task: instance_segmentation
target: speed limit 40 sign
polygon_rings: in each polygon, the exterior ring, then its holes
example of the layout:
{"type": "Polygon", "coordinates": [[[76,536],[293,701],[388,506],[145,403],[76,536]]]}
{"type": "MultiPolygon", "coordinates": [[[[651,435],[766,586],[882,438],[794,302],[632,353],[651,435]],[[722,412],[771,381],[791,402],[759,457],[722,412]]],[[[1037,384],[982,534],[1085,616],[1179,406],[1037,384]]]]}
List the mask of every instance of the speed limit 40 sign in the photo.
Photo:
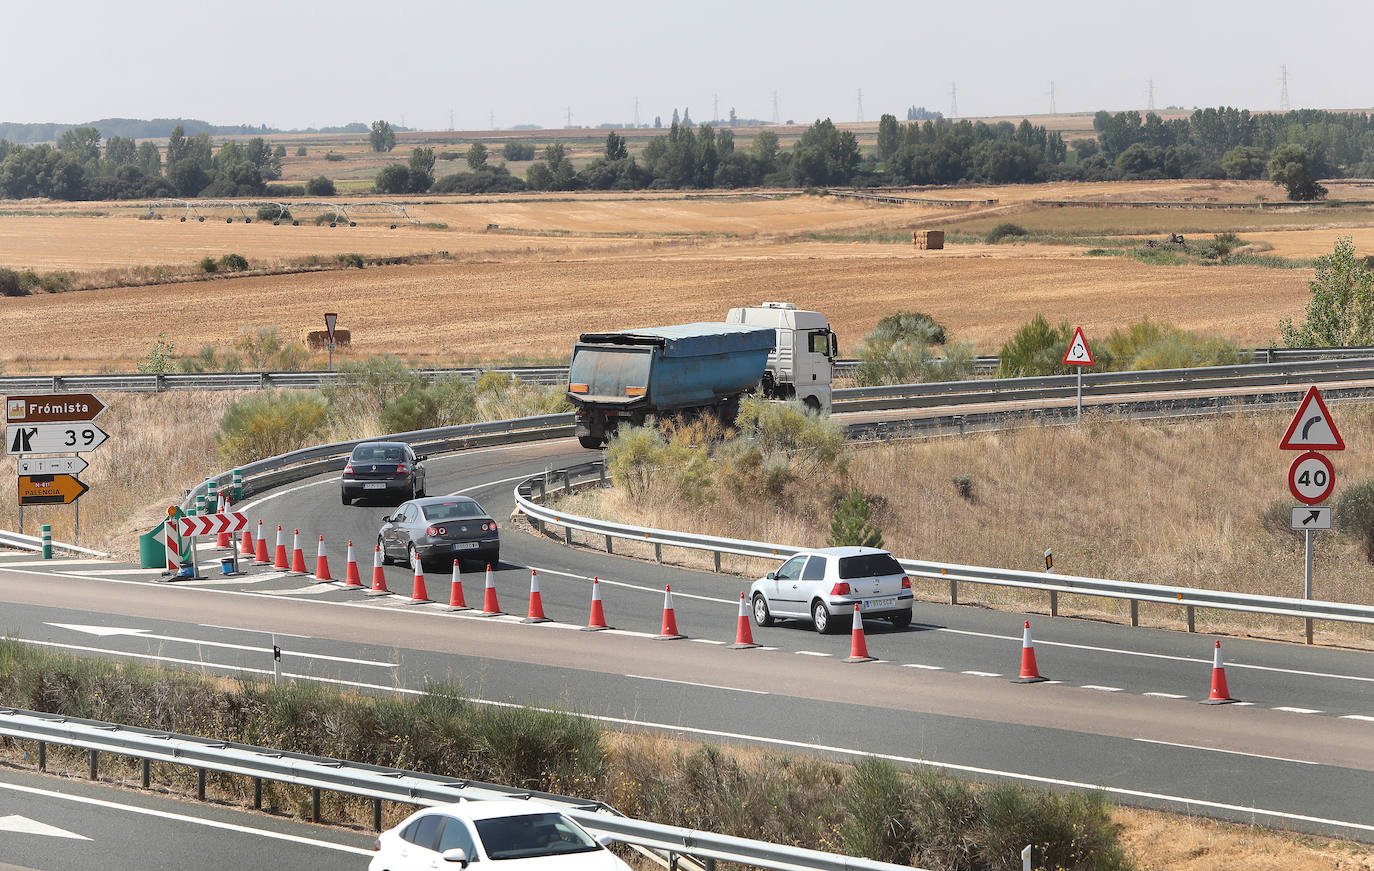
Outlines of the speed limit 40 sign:
{"type": "Polygon", "coordinates": [[[1297,500],[1307,505],[1315,505],[1327,499],[1334,489],[1334,469],[1330,461],[1323,455],[1312,450],[1298,456],[1290,467],[1288,479],[1290,490],[1297,500]]]}

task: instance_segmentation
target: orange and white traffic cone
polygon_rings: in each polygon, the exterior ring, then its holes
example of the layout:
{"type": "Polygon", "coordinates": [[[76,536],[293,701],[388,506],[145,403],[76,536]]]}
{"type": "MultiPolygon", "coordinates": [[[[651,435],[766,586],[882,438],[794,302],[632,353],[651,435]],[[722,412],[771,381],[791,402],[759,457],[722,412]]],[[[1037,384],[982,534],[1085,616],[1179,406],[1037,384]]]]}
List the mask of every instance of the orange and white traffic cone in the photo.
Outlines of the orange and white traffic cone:
{"type": "MultiPolygon", "coordinates": [[[[233,547],[232,538],[232,534],[226,531],[217,534],[217,547],[224,549],[229,549],[233,547]]],[[[221,493],[218,500],[217,514],[223,515],[226,511],[229,503],[223,494],[221,493]]]]}
{"type": "Polygon", "coordinates": [[[551,622],[550,618],[546,617],[543,610],[542,601],[536,570],[531,569],[531,582],[529,602],[527,617],[521,620],[522,623],[534,623],[551,622]]]}
{"type": "Polygon", "coordinates": [[[320,534],[319,539],[317,555],[317,566],[315,574],[317,581],[325,582],[333,580],[330,573],[325,548],[324,536],[320,534]]]}
{"type": "Polygon", "coordinates": [[[845,661],[851,663],[874,661],[877,657],[872,657],[867,650],[860,612],[860,606],[856,603],[853,610],[853,614],[851,638],[851,654],[845,661]]]}
{"type": "Polygon", "coordinates": [[[737,630],[735,642],[728,646],[732,649],[747,649],[760,647],[753,640],[747,601],[744,593],[741,591],[737,621],[737,630]]]}
{"type": "Polygon", "coordinates": [[[490,565],[487,565],[486,570],[483,609],[478,615],[483,616],[496,616],[505,614],[499,607],[494,581],[494,576],[490,565]]]}
{"type": "Polygon", "coordinates": [[[606,623],[603,608],[598,578],[594,576],[592,588],[589,620],[586,626],[582,627],[582,631],[600,631],[610,628],[606,623]]]}
{"type": "Polygon", "coordinates": [[[1014,682],[1023,683],[1041,682],[1048,680],[1039,674],[1036,658],[1031,636],[1029,621],[1025,621],[1022,647],[1020,675],[1014,682]]]}
{"type": "Polygon", "coordinates": [[[418,604],[430,602],[427,592],[422,561],[417,557],[414,566],[414,575],[412,595],[406,604],[418,604]]]}
{"type": "MultiPolygon", "coordinates": [[[[253,534],[251,528],[246,524],[242,533],[240,552],[240,556],[252,559],[255,555],[256,551],[253,534]]],[[[259,521],[259,533],[261,530],[261,521],[259,521]]]]}
{"type": "Polygon", "coordinates": [[[391,595],[386,583],[381,546],[378,544],[375,549],[372,577],[372,588],[367,592],[369,596],[391,595]]]}
{"type": "Polygon", "coordinates": [[[670,586],[665,586],[665,595],[663,611],[663,621],[660,635],[656,636],[654,640],[678,640],[687,637],[679,633],[676,622],[670,586]]]}
{"type": "Polygon", "coordinates": [[[307,573],[304,557],[299,542],[299,529],[293,530],[293,539],[291,563],[289,573],[295,575],[303,575],[307,573]]]}
{"type": "Polygon", "coordinates": [[[288,557],[283,538],[283,528],[278,524],[274,555],[273,568],[279,570],[286,570],[289,568],[288,557]]]}
{"type": "Polygon", "coordinates": [[[460,563],[459,559],[454,559],[452,569],[451,592],[450,604],[443,609],[449,611],[470,610],[465,601],[464,591],[462,585],[460,563]]]}
{"type": "Polygon", "coordinates": [[[1230,696],[1224,669],[1220,644],[1220,640],[1216,640],[1214,650],[1214,661],[1212,671],[1211,686],[1209,698],[1203,701],[1202,704],[1213,705],[1225,704],[1237,701],[1230,696]]]}
{"type": "Polygon", "coordinates": [[[347,554],[345,586],[350,587],[361,587],[361,581],[358,566],[355,558],[353,541],[349,540],[347,544],[347,554]]]}

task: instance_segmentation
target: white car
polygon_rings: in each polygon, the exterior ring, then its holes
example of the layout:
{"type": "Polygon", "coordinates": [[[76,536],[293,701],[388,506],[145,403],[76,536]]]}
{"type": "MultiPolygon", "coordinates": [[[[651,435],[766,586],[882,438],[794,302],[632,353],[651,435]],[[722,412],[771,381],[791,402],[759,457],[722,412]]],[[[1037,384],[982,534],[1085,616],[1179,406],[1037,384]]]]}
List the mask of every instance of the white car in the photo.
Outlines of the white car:
{"type": "Polygon", "coordinates": [[[605,848],[605,844],[553,807],[532,801],[480,800],[426,808],[411,815],[395,827],[380,834],[374,846],[377,854],[370,862],[368,871],[417,871],[433,869],[463,869],[474,863],[488,863],[515,871],[631,871],[630,867],[605,848]]]}
{"type": "Polygon", "coordinates": [[[751,584],[750,597],[754,621],[760,626],[771,626],[776,618],[794,618],[812,621],[817,632],[822,634],[849,628],[855,604],[859,606],[861,617],[888,618],[899,629],[910,626],[914,598],[909,575],[888,551],[872,548],[849,546],[806,551],[794,555],[778,568],[751,584]]]}

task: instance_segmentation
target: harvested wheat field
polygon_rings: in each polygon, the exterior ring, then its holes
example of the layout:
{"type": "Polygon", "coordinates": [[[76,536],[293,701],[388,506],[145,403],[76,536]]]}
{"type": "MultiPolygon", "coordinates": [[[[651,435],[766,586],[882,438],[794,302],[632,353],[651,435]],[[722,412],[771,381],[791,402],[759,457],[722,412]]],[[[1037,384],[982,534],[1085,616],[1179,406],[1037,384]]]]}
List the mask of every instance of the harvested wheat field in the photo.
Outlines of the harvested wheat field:
{"type": "Polygon", "coordinates": [[[5,300],[0,307],[0,329],[8,338],[3,359],[12,371],[123,367],[146,354],[159,331],[186,353],[204,344],[227,344],[244,326],[278,325],[286,335],[317,328],[321,311],[338,311],[339,325],[351,329],[353,354],[395,353],[435,365],[450,359],[563,356],[581,331],[720,319],[730,306],[781,298],[828,314],[848,354],[885,313],[901,308],[925,310],[949,326],[955,337],[990,352],[1034,314],[1081,324],[1093,335],[1147,317],[1222,335],[1246,344],[1263,344],[1275,335],[1279,318],[1300,316],[1307,299],[1305,272],[1244,267],[1158,267],[1126,260],[1068,256],[1062,248],[1038,254],[1026,246],[1009,246],[953,257],[896,246],[813,244],[724,246],[558,261],[457,262],[197,282],[193,299],[178,303],[168,287],[107,289],[5,300]],[[70,343],[71,335],[101,340],[70,343]]]}

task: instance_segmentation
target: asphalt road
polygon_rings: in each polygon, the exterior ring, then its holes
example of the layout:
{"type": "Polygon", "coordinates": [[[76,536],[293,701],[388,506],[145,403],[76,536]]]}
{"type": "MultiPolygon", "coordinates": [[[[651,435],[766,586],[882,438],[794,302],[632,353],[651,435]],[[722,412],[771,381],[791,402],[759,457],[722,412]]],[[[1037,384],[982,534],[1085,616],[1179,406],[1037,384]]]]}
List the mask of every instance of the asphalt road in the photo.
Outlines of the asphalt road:
{"type": "MultiPolygon", "coordinates": [[[[1027,782],[1107,788],[1114,799],[1374,841],[1374,808],[1360,798],[1374,793],[1374,667],[1367,653],[1240,639],[1223,639],[1230,688],[1246,705],[1202,707],[1209,686],[1213,637],[1032,615],[1039,665],[1052,684],[1016,685],[1023,615],[917,602],[916,624],[905,632],[876,621],[866,625],[868,648],[882,662],[846,664],[850,640],[788,625],[753,630],[763,650],[731,651],[742,579],[629,560],[523,533],[504,525],[503,562],[492,574],[507,618],[450,612],[268,572],[237,578],[160,585],[138,570],[71,562],[35,566],[32,557],[0,558],[0,589],[5,633],[45,644],[149,661],[203,664],[208,671],[271,673],[269,632],[278,632],[288,676],[420,692],[431,680],[453,680],[472,698],[567,708],[615,725],[665,729],[708,740],[748,742],[848,758],[865,754],[1027,782]],[[572,632],[587,621],[591,575],[599,576],[610,633],[572,632]],[[656,642],[665,584],[672,584],[677,621],[688,641],[656,642]],[[522,626],[532,566],[538,570],[544,609],[557,623],[522,626]]],[[[331,478],[281,489],[245,506],[251,518],[300,529],[308,558],[319,533],[327,536],[334,576],[343,577],[342,544],[351,535],[368,577],[372,542],[385,506],[342,506],[331,478]]],[[[510,512],[515,481],[588,454],[561,442],[471,452],[430,461],[430,492],[473,494],[500,519],[510,512]]],[[[386,570],[390,589],[410,593],[411,573],[399,567],[386,570]]],[[[463,576],[467,602],[480,604],[482,577],[463,576]]],[[[447,599],[448,576],[427,576],[431,597],[447,599]]]]}

